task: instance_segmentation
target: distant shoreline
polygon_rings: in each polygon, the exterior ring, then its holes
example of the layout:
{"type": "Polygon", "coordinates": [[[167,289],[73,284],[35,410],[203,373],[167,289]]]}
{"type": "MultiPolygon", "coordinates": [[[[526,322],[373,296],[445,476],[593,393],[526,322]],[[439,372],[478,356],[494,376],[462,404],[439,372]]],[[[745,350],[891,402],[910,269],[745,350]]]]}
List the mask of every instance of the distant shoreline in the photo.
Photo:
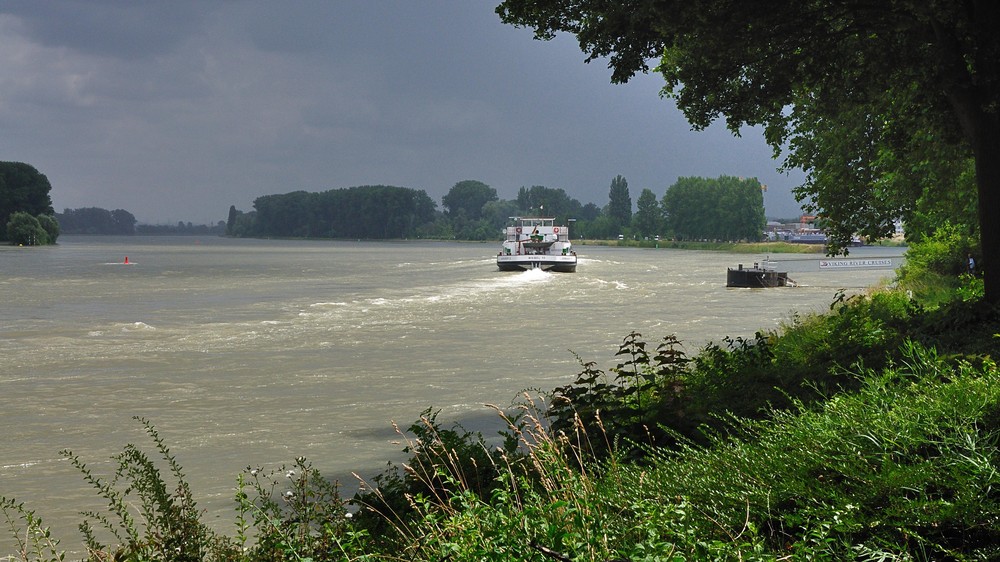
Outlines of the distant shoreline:
{"type": "MultiPolygon", "coordinates": [[[[824,254],[826,250],[825,244],[807,244],[784,242],[712,242],[661,240],[592,240],[584,239],[572,241],[576,245],[615,246],[645,248],[702,250],[752,254],[767,253],[777,254],[781,253],[824,254]]],[[[905,245],[899,242],[889,241],[870,245],[877,246],[896,247],[905,245]]]]}
{"type": "MultiPolygon", "coordinates": [[[[676,249],[727,252],[731,253],[756,254],[766,253],[771,254],[793,253],[798,254],[825,254],[825,244],[809,244],[778,241],[772,242],[719,242],[656,240],[628,240],[578,239],[571,242],[578,246],[597,246],[660,249],[676,249]]],[[[488,244],[498,243],[500,240],[475,240],[432,238],[363,239],[349,238],[287,237],[246,237],[246,239],[305,241],[313,242],[326,241],[349,242],[408,242],[412,241],[435,242],[450,242],[488,244]]],[[[177,236],[203,237],[207,234],[179,232],[171,233],[144,233],[126,235],[63,233],[69,236],[123,236],[130,237],[177,236]]],[[[907,245],[900,240],[886,240],[867,246],[886,247],[899,247],[907,245]]],[[[239,239],[244,237],[234,237],[223,234],[218,237],[239,239]]]]}

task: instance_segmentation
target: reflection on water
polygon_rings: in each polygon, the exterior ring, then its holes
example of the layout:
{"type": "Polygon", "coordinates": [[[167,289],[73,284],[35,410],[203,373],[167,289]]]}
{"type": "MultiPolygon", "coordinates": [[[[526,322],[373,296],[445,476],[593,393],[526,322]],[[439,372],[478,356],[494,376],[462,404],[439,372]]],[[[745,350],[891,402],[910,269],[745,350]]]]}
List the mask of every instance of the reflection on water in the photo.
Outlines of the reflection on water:
{"type": "MultiPolygon", "coordinates": [[[[235,477],[247,465],[276,465],[304,455],[329,475],[374,474],[400,452],[389,421],[407,425],[427,406],[442,408],[441,418],[484,423],[484,403],[508,404],[523,388],[549,389],[572,380],[579,369],[574,354],[607,368],[621,339],[634,329],[651,341],[676,332],[690,354],[709,341],[775,327],[798,312],[825,311],[838,289],[864,290],[892,271],[819,272],[817,257],[777,258],[799,287],[761,290],[725,288],[725,269],[760,257],[689,251],[623,249],[583,246],[577,274],[497,272],[492,245],[448,243],[336,243],[181,238],[108,238],[64,237],[56,248],[0,248],[0,385],[4,399],[0,493],[29,503],[75,549],[77,511],[102,505],[58,452],[69,447],[98,470],[109,470],[108,458],[128,442],[147,443],[132,415],[151,419],[186,470],[201,506],[230,533],[235,477]]],[[[862,249],[860,254],[900,256],[900,250],[862,249]]],[[[0,553],[11,551],[6,537],[0,537],[0,553]]]]}

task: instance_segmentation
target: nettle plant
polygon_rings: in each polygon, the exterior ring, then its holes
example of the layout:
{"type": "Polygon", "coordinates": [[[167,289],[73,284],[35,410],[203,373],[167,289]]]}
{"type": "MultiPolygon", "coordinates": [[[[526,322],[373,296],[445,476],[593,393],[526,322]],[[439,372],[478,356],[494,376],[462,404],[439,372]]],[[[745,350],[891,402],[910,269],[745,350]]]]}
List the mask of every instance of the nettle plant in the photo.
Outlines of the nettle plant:
{"type": "Polygon", "coordinates": [[[639,333],[634,331],[625,337],[616,355],[622,359],[611,371],[610,377],[593,362],[584,362],[577,356],[583,368],[573,383],[554,389],[551,404],[546,413],[553,431],[577,436],[584,449],[601,458],[616,448],[626,448],[637,452],[636,443],[662,444],[672,439],[662,426],[666,420],[683,415],[682,397],[685,389],[685,378],[690,360],[682,349],[680,341],[673,335],[665,336],[652,353],[639,333]]]}

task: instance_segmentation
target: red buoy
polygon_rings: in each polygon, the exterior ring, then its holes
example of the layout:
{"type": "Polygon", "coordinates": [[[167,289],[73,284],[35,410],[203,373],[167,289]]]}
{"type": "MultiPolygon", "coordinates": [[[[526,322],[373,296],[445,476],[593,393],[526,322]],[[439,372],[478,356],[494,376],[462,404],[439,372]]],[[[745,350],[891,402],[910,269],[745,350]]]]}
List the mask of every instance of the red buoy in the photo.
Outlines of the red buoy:
{"type": "Polygon", "coordinates": [[[125,264],[129,264],[129,260],[127,256],[125,256],[124,261],[125,264]]]}

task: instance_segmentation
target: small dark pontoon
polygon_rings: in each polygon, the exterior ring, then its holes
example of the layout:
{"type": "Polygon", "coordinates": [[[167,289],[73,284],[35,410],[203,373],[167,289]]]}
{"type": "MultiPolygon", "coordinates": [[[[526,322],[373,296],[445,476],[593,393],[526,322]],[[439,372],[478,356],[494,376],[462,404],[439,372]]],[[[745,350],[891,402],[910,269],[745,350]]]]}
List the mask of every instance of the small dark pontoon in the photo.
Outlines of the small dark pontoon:
{"type": "Polygon", "coordinates": [[[753,268],[744,268],[743,264],[738,264],[738,269],[727,268],[727,287],[759,288],[774,287],[783,287],[790,284],[787,276],[787,272],[780,272],[776,270],[772,262],[764,262],[764,264],[754,263],[753,268]]]}

